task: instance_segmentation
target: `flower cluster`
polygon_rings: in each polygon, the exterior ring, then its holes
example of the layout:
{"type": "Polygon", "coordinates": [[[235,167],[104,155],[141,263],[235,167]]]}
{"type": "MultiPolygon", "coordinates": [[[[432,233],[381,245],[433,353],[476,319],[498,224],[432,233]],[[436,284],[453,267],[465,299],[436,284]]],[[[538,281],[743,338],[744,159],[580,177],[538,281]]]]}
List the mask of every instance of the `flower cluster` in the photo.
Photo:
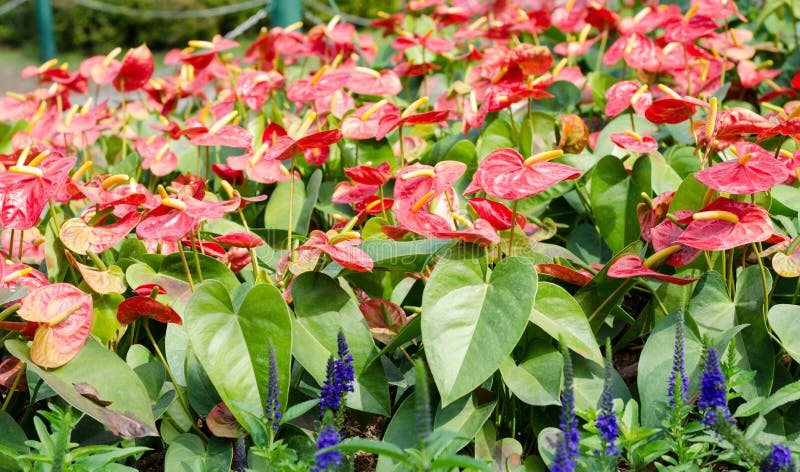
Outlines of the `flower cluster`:
{"type": "Polygon", "coordinates": [[[727,390],[724,377],[720,368],[717,350],[713,348],[708,348],[706,354],[706,364],[700,380],[700,395],[698,401],[698,406],[703,413],[703,423],[710,427],[714,427],[719,420],[720,412],[724,420],[730,423],[734,423],[727,406],[727,400],[726,396],[727,390]]]}
{"type": "MultiPolygon", "coordinates": [[[[316,464],[312,467],[311,472],[321,472],[329,470],[332,468],[335,470],[342,465],[343,460],[341,451],[336,450],[320,452],[315,453],[315,460],[316,464]]],[[[321,451],[326,448],[339,444],[340,438],[338,430],[332,425],[329,424],[322,427],[317,440],[317,450],[321,451]]]]}
{"type": "Polygon", "coordinates": [[[564,355],[564,387],[561,396],[561,410],[560,427],[562,434],[557,444],[554,460],[551,470],[554,472],[571,472],[575,470],[577,465],[577,459],[579,455],[579,441],[578,420],[575,411],[575,404],[573,382],[573,371],[571,358],[569,352],[565,350],[564,355]]]}
{"type": "Polygon", "coordinates": [[[271,423],[273,430],[277,430],[280,426],[280,421],[282,418],[281,407],[279,397],[279,387],[277,362],[274,347],[271,347],[269,357],[269,376],[267,402],[265,408],[265,423],[271,423]]]}
{"type": "Polygon", "coordinates": [[[615,443],[619,435],[619,428],[613,404],[614,398],[612,386],[612,373],[613,369],[611,355],[611,349],[610,340],[607,341],[606,349],[605,378],[603,392],[601,397],[600,412],[595,422],[595,424],[606,447],[603,453],[607,456],[615,456],[621,452],[615,443]]]}
{"type": "Polygon", "coordinates": [[[332,357],[328,360],[326,379],[320,393],[320,417],[324,416],[326,410],[331,410],[336,414],[340,410],[345,393],[354,391],[353,383],[355,378],[353,363],[353,358],[349,351],[344,333],[340,331],[337,337],[338,345],[337,360],[332,357]]]}
{"type": "Polygon", "coordinates": [[[685,369],[685,348],[684,321],[683,312],[679,310],[677,322],[673,355],[673,362],[671,374],[669,381],[668,392],[669,404],[672,408],[679,404],[682,405],[687,401],[687,395],[689,387],[689,381],[685,369]]]}
{"type": "Polygon", "coordinates": [[[786,446],[782,444],[774,444],[769,454],[760,466],[760,472],[794,472],[797,470],[792,456],[791,450],[786,446]]]}

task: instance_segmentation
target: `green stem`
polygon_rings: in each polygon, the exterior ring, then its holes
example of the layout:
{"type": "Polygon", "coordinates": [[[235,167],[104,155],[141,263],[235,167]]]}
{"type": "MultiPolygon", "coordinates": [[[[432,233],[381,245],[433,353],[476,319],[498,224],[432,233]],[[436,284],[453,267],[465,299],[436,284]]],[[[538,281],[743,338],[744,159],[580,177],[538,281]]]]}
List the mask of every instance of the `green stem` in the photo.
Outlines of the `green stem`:
{"type": "Polygon", "coordinates": [[[204,279],[203,277],[199,258],[198,249],[198,242],[199,238],[195,238],[195,234],[194,229],[190,234],[190,239],[192,243],[193,252],[193,256],[195,261],[198,278],[201,283],[204,279]]]}
{"type": "MultiPolygon", "coordinates": [[[[148,318],[144,317],[143,321],[145,332],[153,347],[157,356],[164,367],[169,378],[172,383],[182,407],[190,420],[193,418],[189,405],[183,393],[159,347],[151,332],[149,327],[148,318]]],[[[208,438],[203,431],[199,429],[194,421],[191,421],[192,427],[206,442],[208,438]]]]}
{"type": "Polygon", "coordinates": [[[508,255],[510,258],[513,254],[513,244],[514,234],[516,229],[516,225],[517,211],[518,200],[514,199],[512,205],[512,218],[508,244],[509,244],[508,255]]]}
{"type": "Polygon", "coordinates": [[[23,364],[16,376],[14,382],[10,388],[2,407],[0,407],[0,412],[5,412],[16,389],[24,373],[27,365],[23,363],[23,364]]]}
{"type": "Polygon", "coordinates": [[[401,124],[398,129],[399,142],[400,156],[400,161],[396,164],[398,164],[398,167],[402,167],[405,163],[404,143],[403,136],[403,128],[402,124],[401,124]]]}
{"type": "Polygon", "coordinates": [[[289,203],[287,229],[287,250],[290,260],[292,259],[293,245],[293,231],[294,227],[293,222],[294,191],[295,181],[295,175],[294,177],[296,163],[294,155],[291,159],[290,176],[289,203]]]}
{"type": "Polygon", "coordinates": [[[194,282],[191,273],[182,245],[180,241],[178,241],[178,248],[180,255],[181,260],[185,270],[187,276],[187,280],[190,286],[191,291],[194,292],[194,282]]]}
{"type": "Polygon", "coordinates": [[[0,321],[4,320],[6,318],[17,311],[21,306],[21,304],[20,303],[16,303],[1,311],[0,312],[0,321]]]}

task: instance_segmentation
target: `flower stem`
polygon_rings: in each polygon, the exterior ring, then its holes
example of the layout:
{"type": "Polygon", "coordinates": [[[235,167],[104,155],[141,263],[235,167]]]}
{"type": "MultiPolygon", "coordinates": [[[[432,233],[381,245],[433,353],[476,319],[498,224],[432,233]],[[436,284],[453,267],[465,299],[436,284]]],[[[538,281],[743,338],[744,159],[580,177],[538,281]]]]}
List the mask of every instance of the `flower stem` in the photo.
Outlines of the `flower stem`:
{"type": "Polygon", "coordinates": [[[10,388],[2,407],[0,407],[0,412],[5,412],[16,389],[25,371],[26,366],[27,365],[23,363],[15,378],[13,383],[10,388]]]}
{"type": "Polygon", "coordinates": [[[513,244],[514,234],[516,229],[516,225],[517,211],[518,200],[514,199],[512,205],[512,218],[508,244],[509,244],[508,255],[510,258],[513,254],[513,244]]]}
{"type": "Polygon", "coordinates": [[[181,243],[178,240],[178,248],[180,255],[181,260],[185,270],[187,276],[187,280],[190,286],[191,291],[194,292],[194,283],[188,263],[181,243]]]}
{"type": "Polygon", "coordinates": [[[167,374],[176,392],[178,399],[189,419],[191,420],[192,428],[196,432],[207,442],[208,438],[203,431],[199,429],[195,422],[192,420],[193,416],[188,403],[166,360],[163,355],[156,341],[153,336],[149,327],[148,318],[144,317],[143,321],[145,332],[153,347],[157,356],[164,367],[167,374]]]}

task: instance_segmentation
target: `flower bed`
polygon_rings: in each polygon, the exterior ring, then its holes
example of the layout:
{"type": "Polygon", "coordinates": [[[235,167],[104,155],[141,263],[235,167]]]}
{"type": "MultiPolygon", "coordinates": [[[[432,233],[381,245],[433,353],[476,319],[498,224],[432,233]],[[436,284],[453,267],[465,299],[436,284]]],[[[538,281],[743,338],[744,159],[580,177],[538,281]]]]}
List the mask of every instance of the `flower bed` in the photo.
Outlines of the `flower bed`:
{"type": "Polygon", "coordinates": [[[684,11],[676,6],[602,6],[576,0],[564,3],[474,2],[449,7],[436,1],[410,1],[407,11],[375,19],[373,36],[337,19],[301,32],[296,25],[262,32],[240,57],[229,52],[239,44],[218,36],[169,53],[157,69],[147,45],[90,58],[72,70],[56,61],[22,71],[41,86],[36,92],[0,98],[0,333],[2,337],[0,470],[31,470],[37,462],[62,462],[77,470],[125,470],[148,450],[163,452],[166,470],[364,470],[377,455],[377,470],[677,470],[793,470],[798,434],[798,274],[798,111],[795,38],[764,48],[769,31],[792,31],[792,20],[773,6],[747,22],[731,1],[701,0],[684,11]]]}

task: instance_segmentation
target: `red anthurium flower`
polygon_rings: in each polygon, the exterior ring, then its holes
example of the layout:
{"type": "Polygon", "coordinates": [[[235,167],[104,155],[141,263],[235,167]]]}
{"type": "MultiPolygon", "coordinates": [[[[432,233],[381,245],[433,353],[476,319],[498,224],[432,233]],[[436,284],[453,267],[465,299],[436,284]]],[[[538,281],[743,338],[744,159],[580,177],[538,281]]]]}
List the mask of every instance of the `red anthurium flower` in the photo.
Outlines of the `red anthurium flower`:
{"type": "Polygon", "coordinates": [[[212,164],[212,170],[216,176],[234,185],[240,185],[244,183],[245,179],[243,171],[235,169],[225,164],[212,164]]]}
{"type": "Polygon", "coordinates": [[[311,101],[317,98],[329,95],[346,86],[351,75],[349,71],[343,70],[338,70],[330,71],[328,65],[323,65],[312,77],[299,79],[292,83],[286,90],[287,98],[294,102],[302,102],[311,101]]]}
{"type": "Polygon", "coordinates": [[[345,175],[355,182],[366,185],[375,185],[379,186],[388,182],[392,177],[389,162],[383,162],[376,167],[372,167],[367,165],[363,165],[344,169],[345,175]]]}
{"type": "Polygon", "coordinates": [[[226,255],[226,251],[222,245],[211,241],[195,240],[195,241],[185,239],[180,241],[183,246],[189,248],[194,251],[202,253],[209,256],[214,257],[219,259],[226,255]]]}
{"type": "Polygon", "coordinates": [[[212,41],[192,40],[188,41],[189,47],[181,52],[179,59],[181,62],[192,65],[198,71],[204,69],[209,66],[216,57],[218,52],[238,47],[239,43],[233,40],[227,39],[217,33],[212,39],[212,41]]]}
{"type": "Polygon", "coordinates": [[[335,261],[346,268],[357,271],[371,271],[373,267],[373,262],[368,254],[357,247],[362,241],[357,233],[351,232],[340,234],[335,231],[329,231],[325,233],[319,230],[315,230],[310,233],[309,238],[304,244],[297,248],[297,252],[308,251],[316,251],[326,253],[335,261]]]}
{"type": "Polygon", "coordinates": [[[154,71],[154,63],[152,54],[146,45],[142,44],[141,46],[129,50],[121,61],[121,66],[119,72],[113,83],[115,88],[120,91],[128,92],[140,89],[146,85],[152,76],[154,71]]]}
{"type": "Polygon", "coordinates": [[[38,365],[48,368],[60,367],[75,357],[87,340],[92,324],[92,297],[65,282],[41,287],[33,290],[22,300],[22,305],[18,312],[19,317],[28,321],[39,323],[31,348],[31,359],[38,365]]]}
{"type": "Polygon", "coordinates": [[[137,236],[142,239],[159,240],[175,242],[181,240],[203,220],[213,220],[221,218],[227,213],[238,210],[241,200],[237,193],[232,200],[219,202],[206,201],[193,197],[190,186],[184,186],[177,196],[169,196],[162,186],[158,189],[161,194],[161,205],[147,213],[137,227],[137,236]]]}
{"type": "MultiPolygon", "coordinates": [[[[468,202],[473,208],[480,218],[489,222],[495,230],[507,230],[512,227],[513,213],[507,206],[500,202],[495,201],[482,198],[471,198],[468,202]]],[[[527,226],[527,221],[524,215],[518,213],[516,216],[516,224],[523,229],[527,226]]]]}
{"type": "Polygon", "coordinates": [[[238,116],[238,112],[232,111],[223,117],[210,128],[206,128],[192,137],[188,143],[195,145],[210,146],[224,146],[245,149],[252,149],[253,137],[249,131],[239,126],[228,124],[238,116]]]}
{"type": "Polygon", "coordinates": [[[121,48],[117,47],[104,56],[100,55],[91,57],[82,61],[79,69],[82,75],[93,80],[97,84],[101,86],[107,85],[113,82],[115,78],[119,75],[122,65],[116,58],[121,53],[121,48]]]}
{"type": "Polygon", "coordinates": [[[413,213],[427,207],[429,203],[450,189],[455,182],[459,179],[466,169],[466,165],[456,161],[442,161],[433,166],[417,164],[403,168],[399,173],[394,186],[395,209],[410,209],[413,213]]]}
{"type": "Polygon", "coordinates": [[[252,110],[257,111],[261,109],[266,102],[272,92],[278,90],[284,85],[285,79],[279,72],[273,70],[271,71],[242,71],[237,77],[236,88],[238,96],[242,99],[243,103],[252,110]]]}
{"type": "Polygon", "coordinates": [[[605,96],[607,100],[605,108],[605,112],[608,117],[614,117],[626,110],[629,106],[633,107],[638,116],[644,116],[647,108],[652,104],[652,94],[647,90],[648,86],[639,84],[633,81],[622,81],[614,84],[607,90],[605,96]]]}
{"type": "Polygon", "coordinates": [[[579,170],[563,164],[546,161],[564,155],[562,150],[544,152],[526,159],[514,149],[508,148],[502,148],[492,152],[482,160],[475,173],[473,181],[466,190],[465,194],[473,193],[480,190],[484,191],[490,196],[497,198],[516,200],[537,194],[564,180],[576,179],[580,174],[579,170]]]}
{"type": "Polygon", "coordinates": [[[165,137],[155,135],[145,138],[139,138],[134,144],[134,149],[143,157],[142,168],[146,170],[150,170],[155,176],[162,176],[167,175],[177,168],[178,159],[176,154],[170,150],[169,142],[165,137]]]}
{"type": "Polygon", "coordinates": [[[402,85],[398,76],[390,69],[386,69],[379,72],[365,67],[354,67],[351,71],[351,75],[346,85],[353,93],[375,96],[394,96],[400,93],[402,89],[402,85]]]}
{"type": "Polygon", "coordinates": [[[259,237],[253,233],[241,232],[232,232],[227,234],[213,238],[213,239],[219,243],[241,248],[253,248],[258,247],[264,244],[264,241],[259,237]]]}
{"type": "Polygon", "coordinates": [[[611,141],[618,146],[624,149],[640,153],[645,153],[652,152],[658,149],[658,144],[653,137],[646,135],[643,136],[627,129],[625,132],[617,133],[612,133],[610,136],[611,141]]]}
{"type": "Polygon", "coordinates": [[[117,311],[117,320],[122,324],[129,324],[141,317],[148,317],[164,323],[172,323],[181,325],[182,321],[179,315],[170,307],[148,296],[143,296],[139,295],[125,300],[119,304],[117,311]]]}
{"type": "MultiPolygon", "coordinates": [[[[477,244],[484,247],[500,242],[500,238],[492,224],[485,220],[477,219],[472,224],[467,224],[467,228],[462,230],[456,230],[436,231],[432,234],[436,237],[445,238],[456,238],[469,243],[477,244]]],[[[463,219],[462,223],[470,223],[463,219]]]]}
{"type": "Polygon", "coordinates": [[[654,101],[646,110],[645,115],[648,120],[656,124],[666,123],[673,124],[680,123],[690,118],[695,112],[697,106],[707,107],[708,104],[692,97],[682,97],[674,91],[663,85],[659,85],[660,89],[669,95],[670,98],[664,98],[654,101]]]}
{"type": "MultiPolygon", "coordinates": [[[[734,145],[742,140],[746,135],[757,134],[771,130],[775,125],[759,114],[744,108],[738,107],[733,107],[729,109],[719,110],[717,113],[716,125],[713,132],[714,140],[714,148],[719,151],[734,145]]],[[[698,135],[698,139],[708,141],[705,135],[706,127],[705,122],[697,121],[695,130],[698,135]]]]}
{"type": "Polygon", "coordinates": [[[86,255],[89,250],[98,254],[114,246],[128,235],[139,222],[141,215],[134,211],[112,224],[103,226],[93,226],[89,224],[94,214],[93,210],[80,217],[68,219],[62,224],[59,236],[63,244],[69,249],[77,254],[86,255]]]}
{"type": "Polygon", "coordinates": [[[379,187],[378,185],[369,185],[357,183],[341,182],[335,187],[332,197],[332,202],[339,204],[350,204],[360,202],[372,196],[378,191],[379,187]]]}
{"type": "Polygon", "coordinates": [[[22,152],[16,166],[11,166],[8,171],[0,172],[0,227],[11,229],[26,230],[36,225],[48,200],[53,197],[65,183],[69,172],[77,160],[73,157],[65,157],[61,153],[45,151],[26,164],[27,152],[22,152]]]}
{"type": "Polygon", "coordinates": [[[384,226],[381,228],[382,232],[391,238],[396,239],[402,238],[408,232],[412,232],[430,238],[436,237],[435,235],[454,231],[452,225],[443,217],[438,214],[419,209],[415,210],[401,206],[396,203],[393,207],[392,211],[398,223],[398,226],[384,226]]]}
{"type": "Polygon", "coordinates": [[[36,226],[28,230],[14,234],[14,242],[11,241],[12,234],[11,230],[0,231],[0,256],[12,262],[21,262],[27,264],[38,265],[44,260],[45,254],[45,241],[43,236],[36,226]],[[9,250],[13,246],[14,254],[10,254],[9,250]]]}
{"type": "Polygon", "coordinates": [[[673,42],[684,44],[692,43],[698,39],[704,37],[711,35],[719,26],[713,19],[696,13],[701,3],[696,3],[682,18],[672,18],[665,22],[663,26],[665,30],[664,39],[668,44],[673,42]]]}
{"type": "Polygon", "coordinates": [[[733,149],[738,158],[716,164],[696,172],[695,177],[698,181],[717,191],[734,194],[750,194],[768,190],[777,185],[786,181],[789,175],[785,166],[770,153],[754,143],[740,141],[733,149]]]}
{"type": "Polygon", "coordinates": [[[409,48],[414,46],[419,45],[426,49],[438,54],[445,54],[456,45],[453,41],[432,36],[434,30],[432,29],[423,35],[413,34],[402,32],[399,36],[392,41],[392,47],[398,51],[404,51],[409,48]]]}
{"type": "Polygon", "coordinates": [[[143,284],[131,290],[138,295],[148,296],[152,294],[155,289],[157,294],[163,295],[167,293],[165,289],[158,284],[152,283],[147,284],[143,284]]]}
{"type": "Polygon", "coordinates": [[[422,97],[407,107],[402,113],[396,114],[386,114],[381,118],[375,138],[380,141],[387,134],[393,130],[405,125],[428,124],[435,124],[446,120],[449,115],[449,111],[437,111],[415,114],[416,109],[428,102],[428,97],[422,97]]]}
{"type": "Polygon", "coordinates": [[[764,241],[773,233],[773,227],[768,212],[760,206],[743,202],[739,202],[721,197],[690,217],[678,223],[690,222],[684,232],[675,242],[702,250],[724,250],[750,243],[764,241]]]}
{"type": "Polygon", "coordinates": [[[363,212],[365,214],[380,214],[385,210],[392,209],[395,200],[387,198],[381,199],[378,195],[374,195],[362,200],[354,203],[354,209],[359,212],[363,212]]]}
{"type": "Polygon", "coordinates": [[[613,278],[622,278],[641,277],[652,278],[664,282],[680,285],[686,285],[698,279],[698,277],[688,278],[684,278],[663,274],[653,270],[647,266],[647,261],[643,262],[639,256],[632,254],[626,254],[615,260],[607,270],[607,276],[613,278]]]}
{"type": "Polygon", "coordinates": [[[781,69],[767,69],[772,63],[772,61],[767,61],[758,66],[750,60],[741,60],[737,65],[737,71],[741,83],[743,87],[750,88],[756,87],[766,80],[775,78],[782,73],[781,69]]]}
{"type": "Polygon", "coordinates": [[[574,285],[583,286],[590,282],[593,279],[594,275],[584,269],[579,270],[575,270],[571,268],[557,264],[544,263],[540,264],[536,264],[536,271],[539,273],[548,275],[559,279],[574,285]]]}
{"type": "Polygon", "coordinates": [[[639,203],[636,208],[637,217],[640,224],[642,238],[647,242],[651,242],[651,230],[662,221],[667,214],[670,205],[675,194],[673,190],[661,194],[651,200],[646,194],[642,196],[647,200],[647,203],[639,203]]]}
{"type": "Polygon", "coordinates": [[[653,249],[658,252],[675,245],[679,244],[680,250],[670,255],[665,260],[666,264],[673,266],[683,266],[690,263],[700,254],[700,250],[677,243],[684,230],[677,224],[671,220],[667,219],[652,229],[652,237],[653,249]]]}
{"type": "Polygon", "coordinates": [[[12,288],[20,286],[28,288],[30,290],[50,284],[46,275],[24,264],[19,263],[15,264],[11,264],[7,263],[0,263],[0,288],[12,288]]]}
{"type": "Polygon", "coordinates": [[[397,106],[384,99],[376,103],[366,103],[362,105],[349,115],[343,119],[340,126],[343,136],[349,139],[355,139],[359,140],[366,139],[375,138],[378,133],[379,125],[382,118],[387,115],[395,115],[399,113],[397,106]]]}
{"type": "Polygon", "coordinates": [[[604,65],[610,67],[617,63],[620,59],[624,59],[628,66],[634,69],[640,69],[648,71],[657,71],[660,65],[657,59],[656,48],[651,39],[643,34],[638,32],[632,34],[620,36],[605,53],[603,60],[604,65]]]}
{"type": "Polygon", "coordinates": [[[73,73],[69,73],[66,68],[66,63],[60,67],[56,67],[58,62],[57,59],[53,59],[38,67],[34,66],[29,66],[24,68],[21,73],[21,77],[37,77],[40,83],[47,83],[51,82],[63,85],[66,89],[74,91],[78,93],[86,93],[88,88],[87,77],[80,72],[73,73]]]}

